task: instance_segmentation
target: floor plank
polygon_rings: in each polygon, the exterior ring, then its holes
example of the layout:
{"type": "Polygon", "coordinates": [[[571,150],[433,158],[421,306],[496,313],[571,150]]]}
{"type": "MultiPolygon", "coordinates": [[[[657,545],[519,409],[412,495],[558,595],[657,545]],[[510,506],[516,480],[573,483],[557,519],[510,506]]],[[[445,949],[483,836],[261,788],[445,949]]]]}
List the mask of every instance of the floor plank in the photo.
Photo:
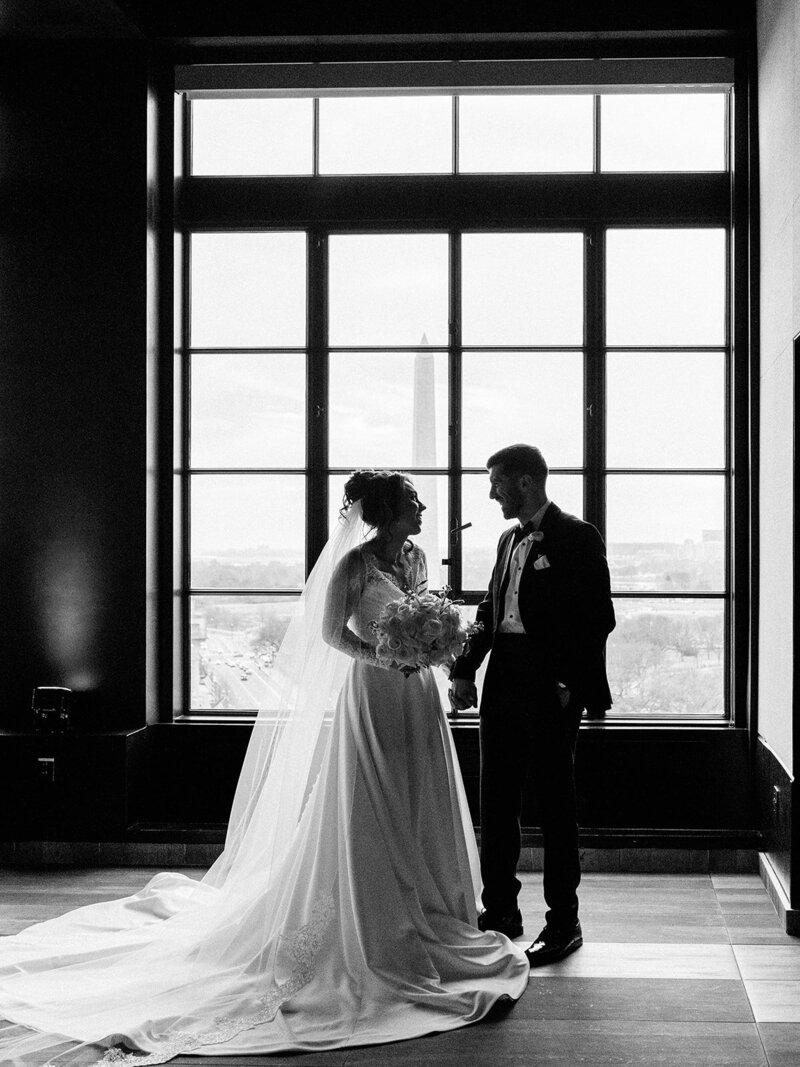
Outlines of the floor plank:
{"type": "Polygon", "coordinates": [[[797,936],[790,935],[780,928],[774,925],[774,919],[769,924],[762,926],[756,923],[745,922],[742,926],[729,926],[727,931],[731,945],[740,945],[752,944],[769,945],[773,944],[788,945],[797,944],[798,940],[797,936]]]}
{"type": "Polygon", "coordinates": [[[648,923],[645,919],[626,922],[622,920],[614,922],[592,917],[582,922],[585,942],[589,940],[606,943],[625,943],[630,942],[651,943],[704,944],[730,944],[729,930],[723,925],[694,923],[690,925],[666,922],[662,926],[663,918],[660,914],[648,923]]]}
{"type": "Polygon", "coordinates": [[[605,978],[565,977],[555,981],[531,981],[527,992],[514,1009],[515,1017],[529,1019],[580,1019],[589,1020],[616,1019],[632,1021],[753,1022],[753,1014],[742,983],[734,979],[651,979],[643,983],[639,978],[605,978]]]}
{"type": "Polygon", "coordinates": [[[612,977],[646,979],[670,978],[677,979],[738,979],[739,974],[732,948],[728,945],[707,944],[603,943],[590,942],[564,960],[532,971],[531,980],[577,976],[596,978],[612,977]]]}
{"type": "Polygon", "coordinates": [[[754,886],[763,888],[763,883],[759,874],[755,873],[740,874],[722,873],[713,873],[709,875],[712,885],[716,888],[737,888],[749,886],[754,886]]]}
{"type": "MultiPolygon", "coordinates": [[[[182,1067],[414,1067],[574,1067],[656,1067],[800,1067],[800,938],[787,936],[760,878],[754,874],[710,874],[614,873],[586,872],[580,890],[585,946],[561,963],[532,972],[526,995],[511,1010],[497,1011],[481,1023],[408,1042],[288,1056],[181,1057],[172,1062],[182,1067]]],[[[125,866],[116,868],[25,870],[0,869],[0,934],[12,933],[73,908],[138,892],[159,871],[125,866]]],[[[545,922],[541,872],[522,873],[521,905],[527,932],[518,942],[528,945],[545,922]]],[[[204,868],[181,869],[181,874],[200,879],[204,868]]]]}
{"type": "Polygon", "coordinates": [[[484,1024],[408,1042],[383,1046],[376,1057],[376,1049],[355,1049],[346,1060],[346,1067],[373,1067],[377,1063],[394,1067],[417,1067],[434,1064],[443,1067],[484,1067],[488,1064],[521,1067],[563,1067],[584,1064],[594,1067],[654,1067],[686,1067],[690,1064],[701,1064],[705,1067],[766,1067],[767,1063],[756,1025],[748,1023],[644,1023],[613,1020],[599,1021],[551,1021],[530,1022],[507,1019],[497,1029],[484,1024]]]}
{"type": "Polygon", "coordinates": [[[750,980],[768,979],[800,982],[800,942],[796,945],[774,946],[750,945],[734,946],[733,951],[744,982],[750,980]]]}
{"type": "Polygon", "coordinates": [[[294,1054],[267,1056],[240,1055],[236,1056],[180,1056],[169,1061],[170,1067],[343,1067],[352,1053],[352,1049],[344,1049],[304,1054],[294,1054]]]}
{"type": "Polygon", "coordinates": [[[758,1027],[760,1036],[768,1059],[769,1067],[796,1067],[800,1060],[800,1024],[780,1023],[759,1023],[758,1027]]]}
{"type": "Polygon", "coordinates": [[[752,1006],[754,1016],[757,1022],[792,1023],[800,1023],[800,981],[762,980],[744,981],[745,990],[752,1006]]]}

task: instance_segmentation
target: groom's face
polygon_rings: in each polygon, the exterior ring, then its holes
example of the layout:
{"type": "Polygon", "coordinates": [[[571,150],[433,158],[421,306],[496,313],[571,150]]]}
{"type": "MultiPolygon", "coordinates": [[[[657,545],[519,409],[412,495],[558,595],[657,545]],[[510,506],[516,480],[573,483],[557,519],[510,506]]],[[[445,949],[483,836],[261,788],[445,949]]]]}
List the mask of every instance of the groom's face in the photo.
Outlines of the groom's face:
{"type": "Polygon", "coordinates": [[[500,465],[489,468],[490,486],[490,499],[497,500],[501,507],[503,518],[510,519],[517,517],[523,509],[525,504],[525,498],[520,485],[520,477],[504,473],[500,465]]]}

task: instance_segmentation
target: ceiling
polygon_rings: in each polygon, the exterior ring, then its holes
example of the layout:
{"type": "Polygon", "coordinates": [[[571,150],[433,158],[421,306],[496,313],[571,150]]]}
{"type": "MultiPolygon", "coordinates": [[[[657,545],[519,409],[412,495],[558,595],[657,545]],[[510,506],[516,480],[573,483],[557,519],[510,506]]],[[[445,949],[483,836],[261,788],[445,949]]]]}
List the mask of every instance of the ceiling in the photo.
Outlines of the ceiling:
{"type": "Polygon", "coordinates": [[[132,17],[136,12],[126,12],[123,4],[110,0],[0,0],[0,37],[8,39],[53,39],[142,38],[144,34],[142,25],[132,17]]]}
{"type": "Polygon", "coordinates": [[[271,0],[0,0],[0,37],[26,39],[124,38],[188,44],[214,43],[241,44],[283,40],[359,39],[443,35],[464,39],[529,35],[533,38],[631,36],[656,33],[671,37],[685,34],[687,30],[727,34],[748,28],[755,9],[755,0],[647,0],[574,0],[567,4],[550,0],[494,0],[492,4],[469,5],[460,0],[395,0],[394,4],[379,0],[339,0],[334,5],[320,0],[295,0],[281,5],[271,0]]]}

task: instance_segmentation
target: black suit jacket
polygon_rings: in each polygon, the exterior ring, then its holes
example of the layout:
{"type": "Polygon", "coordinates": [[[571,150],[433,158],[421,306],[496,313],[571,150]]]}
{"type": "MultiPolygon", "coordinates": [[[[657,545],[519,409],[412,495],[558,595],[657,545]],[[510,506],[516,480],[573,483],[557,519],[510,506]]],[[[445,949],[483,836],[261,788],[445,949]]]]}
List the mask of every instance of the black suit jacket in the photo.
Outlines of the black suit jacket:
{"type": "MultiPolygon", "coordinates": [[[[595,527],[565,512],[551,502],[545,512],[540,528],[544,539],[533,543],[520,579],[519,608],[523,626],[534,646],[532,653],[552,679],[564,683],[577,701],[591,713],[607,710],[612,702],[605,669],[605,642],[615,623],[604,542],[595,527]],[[543,557],[548,565],[534,564],[543,557]]],[[[498,555],[487,593],[477,610],[477,620],[484,628],[471,639],[467,652],[456,661],[450,677],[473,680],[478,668],[491,647],[502,613],[501,588],[513,546],[512,528],[502,533],[498,547],[498,555]]]]}

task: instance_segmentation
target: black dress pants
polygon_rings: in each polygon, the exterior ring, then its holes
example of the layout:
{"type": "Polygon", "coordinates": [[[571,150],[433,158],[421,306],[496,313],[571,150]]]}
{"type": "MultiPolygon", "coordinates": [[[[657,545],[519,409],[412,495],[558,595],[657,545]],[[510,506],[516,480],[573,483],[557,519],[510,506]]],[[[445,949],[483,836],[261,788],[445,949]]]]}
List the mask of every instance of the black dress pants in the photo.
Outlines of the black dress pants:
{"type": "Polygon", "coordinates": [[[521,884],[515,874],[521,847],[520,822],[522,790],[527,780],[532,783],[541,815],[544,850],[544,896],[547,906],[546,923],[558,927],[569,927],[577,920],[580,870],[574,772],[575,749],[582,708],[571,702],[562,709],[553,675],[541,662],[528,635],[495,635],[484,684],[480,710],[481,772],[481,865],[484,907],[496,916],[512,915],[518,908],[517,899],[521,884]]]}

